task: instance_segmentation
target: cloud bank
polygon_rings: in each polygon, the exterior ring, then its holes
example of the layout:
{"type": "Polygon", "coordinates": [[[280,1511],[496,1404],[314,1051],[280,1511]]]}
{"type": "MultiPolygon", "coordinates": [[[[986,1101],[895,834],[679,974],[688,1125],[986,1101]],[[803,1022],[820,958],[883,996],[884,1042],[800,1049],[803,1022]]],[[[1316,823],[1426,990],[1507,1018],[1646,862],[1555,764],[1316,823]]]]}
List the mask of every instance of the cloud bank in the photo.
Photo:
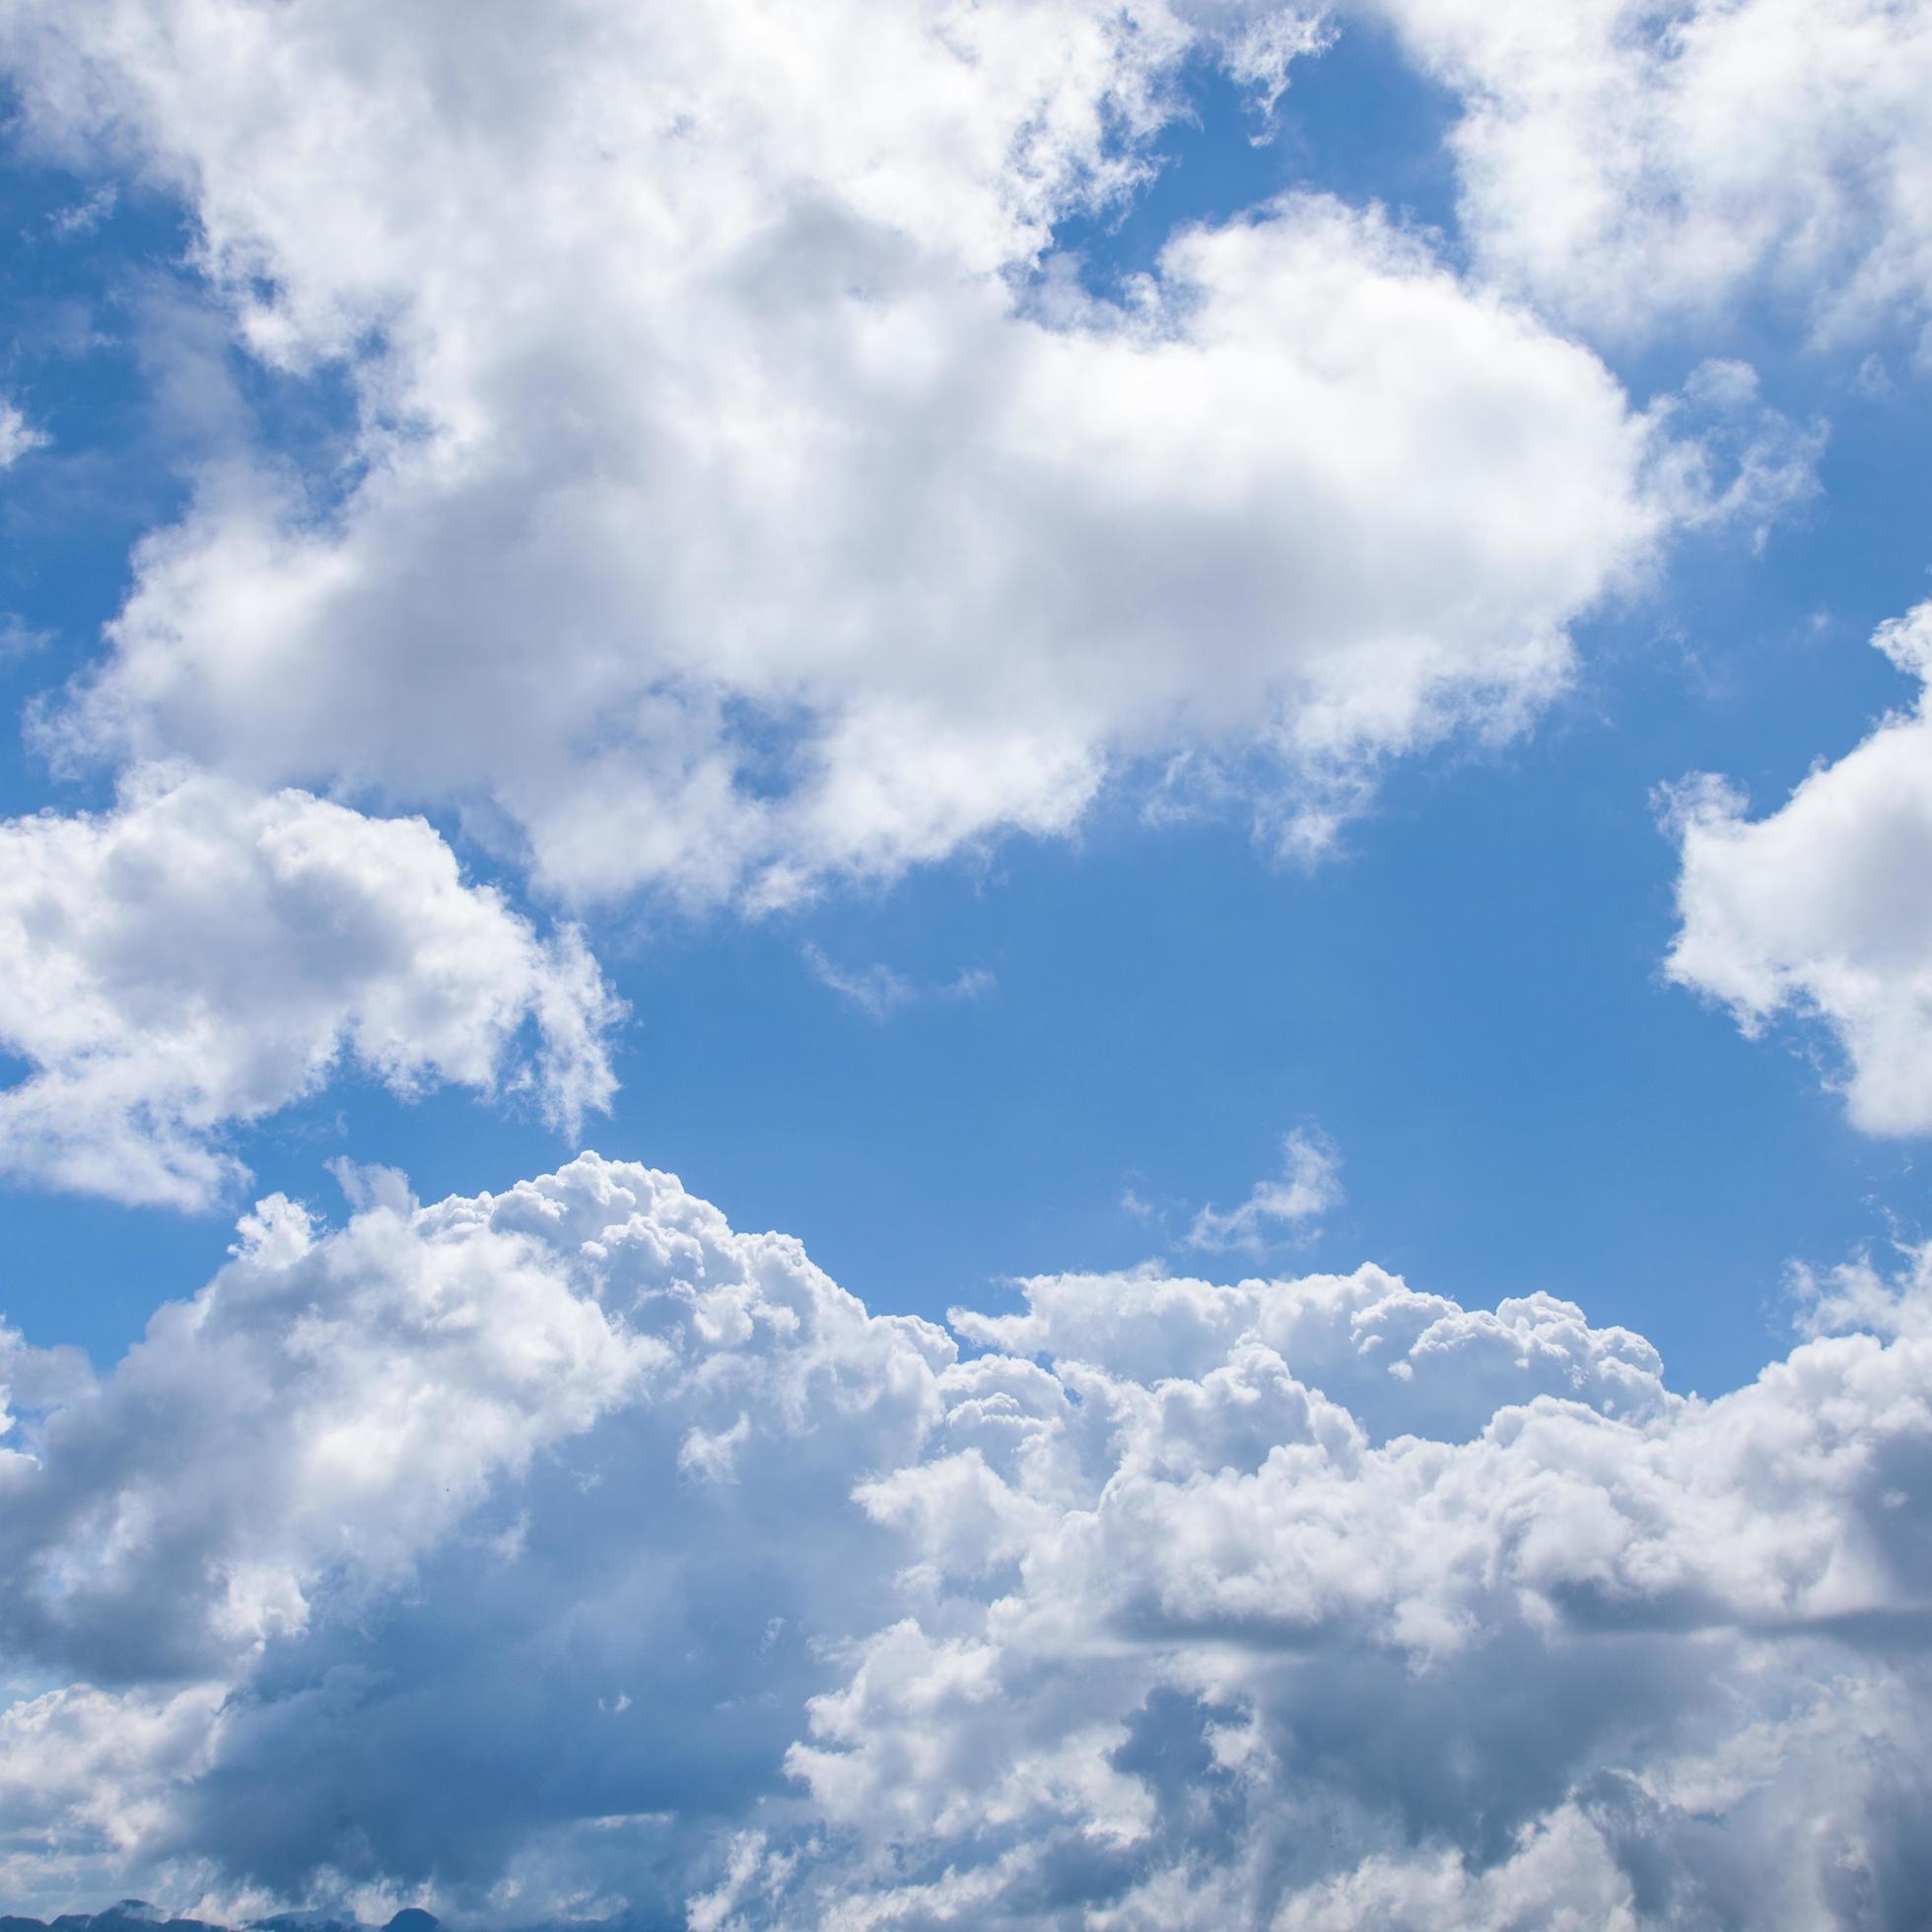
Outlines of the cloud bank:
{"type": "Polygon", "coordinates": [[[448,1082],[492,1093],[526,1089],[555,1127],[575,1134],[586,1111],[605,1107],[615,1089],[604,1037],[622,1010],[574,928],[544,938],[492,888],[465,884],[452,852],[423,819],[375,819],[296,790],[263,796],[206,775],[153,767],[129,776],[111,811],[63,817],[50,813],[0,821],[0,1047],[26,1064],[23,1075],[0,1089],[0,1168],[43,1184],[178,1208],[204,1206],[246,1172],[224,1144],[225,1129],[261,1118],[316,1090],[336,1068],[349,1063],[404,1095],[448,1082]]]}
{"type": "Polygon", "coordinates": [[[1221,1286],[1150,1273],[1036,1278],[1007,1312],[954,1311],[950,1328],[868,1313],[784,1236],[739,1234],[669,1176],[589,1155],[510,1191],[417,1208],[382,1175],[340,1230],[276,1198],[246,1219],[236,1260],[192,1301],[167,1306],[111,1376],[6,1339],[12,1423],[0,1464],[0,1625],[15,1694],[0,1721],[0,1885],[23,1906],[138,1889],[214,1914],[297,1899],[421,1900],[491,1924],[622,1915],[635,1926],[1522,1926],[1909,1924],[1932,1897],[1925,1854],[1932,1276],[1921,1254],[1890,1279],[1866,1264],[1811,1285],[1807,1341],[1746,1388],[1713,1402],[1673,1394],[1648,1344],[1544,1295],[1471,1311],[1378,1271],[1221,1286]]]}

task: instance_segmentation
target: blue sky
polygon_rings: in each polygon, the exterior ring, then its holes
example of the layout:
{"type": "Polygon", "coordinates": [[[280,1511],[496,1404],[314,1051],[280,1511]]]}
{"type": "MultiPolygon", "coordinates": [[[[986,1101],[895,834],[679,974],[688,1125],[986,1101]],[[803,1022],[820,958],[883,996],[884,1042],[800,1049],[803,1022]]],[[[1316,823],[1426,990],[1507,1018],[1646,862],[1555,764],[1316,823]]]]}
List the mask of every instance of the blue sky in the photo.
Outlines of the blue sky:
{"type": "Polygon", "coordinates": [[[1337,9],[1022,7],[783,23],[749,0],[675,45],[622,6],[455,31],[433,4],[297,19],[242,0],[128,0],[152,37],[24,0],[0,14],[9,94],[0,270],[0,799],[12,885],[0,886],[0,1284],[18,1429],[22,1599],[0,1618],[20,1787],[53,1792],[35,1850],[0,1830],[0,1881],[36,1910],[146,1888],[232,1919],[281,1903],[643,1924],[926,1923],[944,1873],[993,1924],[1046,1924],[1050,1895],[1157,1924],[1185,1869],[1208,1923],[1597,1922],[1772,1922],[1687,1820],[1721,1814],[1739,1843],[1829,1789],[1841,1856],[1787,1882],[1793,1924],[1905,1924],[1924,1896],[1869,1763],[1802,1717],[1843,1669],[1908,1766],[1924,1711],[1879,1651],[1802,1652],[1763,1633],[1922,1611],[1932,1044],[1932,734],[1914,708],[1932,665],[1932,232],[1914,201],[1932,23],[1872,0],[1578,14],[1406,0],[1337,9]],[[1463,1534],[1404,1457],[1439,1451],[1568,1552],[1484,1597],[1403,1567],[1463,1534]],[[1747,1799],[1694,1797],[1740,1733],[1716,1708],[1616,1728],[1583,1636],[1629,1618],[1628,1709],[1667,1713],[1693,1633],[1722,1653],[1709,1678],[1786,1737],[1747,1799]],[[884,1828],[897,1739],[969,1652],[1005,1687],[884,1828]],[[513,1753],[468,1824],[365,1795],[378,1742],[412,1767],[513,1753]],[[577,1725],[622,1701],[695,1740],[689,1816],[577,1725]],[[1276,1655],[1307,1644],[1441,1771],[1397,1777],[1276,1655]],[[148,1471],[177,1466],[219,1501],[96,1574],[92,1523],[157,1521],[148,1471]],[[34,1736],[186,1739],[71,1794],[20,1739],[34,1736]],[[1378,1537],[1319,1585],[1288,1469],[1378,1537]],[[1166,1725],[1228,1786],[1191,1826],[1137,1751],[1166,1725]],[[1783,1501],[1706,1472],[1802,1427],[1824,1443],[1783,1501]],[[1060,1560],[1140,1482],[1118,1602],[1060,1560]],[[1126,1644],[1072,1713],[1047,1624],[1126,1644]],[[1237,1478],[1250,1500],[1191,1582],[1158,1567],[1237,1478]],[[781,1229],[870,1312],[859,1343],[830,1299],[752,1237],[781,1229]],[[1559,1715],[1520,1729],[1491,1676],[1515,1645],[1559,1715]],[[1005,1463],[971,1430],[1026,1407],[1060,1446],[1005,1463]],[[620,1166],[534,1183],[582,1149],[676,1174],[698,1205],[620,1166]],[[476,1296],[425,1343],[411,1281],[476,1296]],[[1075,1414],[1127,1415],[1089,1487],[1075,1414]],[[962,1765],[1000,1761],[973,1834],[956,1827],[962,1765]],[[1340,1353],[1336,1295],[1403,1357],[1340,1353]],[[1315,1149],[1315,1194],[1272,1212],[1261,1190],[1315,1149]],[[529,1669],[521,1709],[463,1715],[496,1674],[529,1669]],[[262,1755],[300,1767],[272,1802],[235,1799],[262,1755]],[[1578,1552],[1630,1491],[1645,1538],[1578,1552]],[[293,1474],[239,1474],[280,1416],[293,1474]],[[1430,1342],[1380,1269],[1451,1310],[1430,1342]],[[1274,1285],[1185,1290],[1136,1328],[1150,1278],[1274,1285]],[[388,1445],[351,1483],[330,1459],[351,1438],[388,1445]],[[453,1332],[505,1338],[484,1366],[447,1356],[453,1332]],[[149,1318],[213,1281],[193,1331],[149,1318]],[[648,1675],[675,1638],[692,1683],[648,1675]]]}

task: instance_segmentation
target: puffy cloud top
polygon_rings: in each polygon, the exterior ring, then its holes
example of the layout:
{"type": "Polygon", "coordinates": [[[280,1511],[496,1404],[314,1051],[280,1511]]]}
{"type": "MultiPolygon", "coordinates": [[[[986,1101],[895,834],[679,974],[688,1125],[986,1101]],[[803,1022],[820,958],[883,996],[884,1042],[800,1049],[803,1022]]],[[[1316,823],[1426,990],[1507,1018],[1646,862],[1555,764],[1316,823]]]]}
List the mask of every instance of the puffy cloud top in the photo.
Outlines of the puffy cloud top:
{"type": "Polygon", "coordinates": [[[262,795],[210,776],[155,768],[130,775],[112,811],[67,817],[45,814],[0,822],[0,1045],[29,1063],[27,1075],[0,1092],[0,1165],[37,1180],[133,1201],[200,1206],[245,1170],[221,1145],[224,1126],[267,1115],[312,1090],[345,1058],[404,1094],[448,1081],[490,1091],[528,1086],[550,1120],[574,1133],[585,1111],[605,1106],[615,1088],[603,1038],[619,1006],[573,928],[544,939],[491,888],[464,884],[452,852],[423,819],[375,819],[298,791],[262,795]]]}
{"type": "Polygon", "coordinates": [[[1486,266],[1556,313],[1622,333],[1650,330],[1767,289],[1795,304],[1823,337],[1919,334],[1932,319],[1932,127],[1922,105],[1932,87],[1932,24],[1921,7],[1888,0],[1584,0],[1556,7],[1530,0],[1368,0],[1370,10],[1393,20],[1408,45],[1462,97],[1465,114],[1453,137],[1463,176],[1463,219],[1486,266]]]}
{"type": "MultiPolygon", "coordinates": [[[[1846,1058],[1844,1092],[1852,1122],[1869,1133],[1898,1135],[1932,1132],[1932,712],[1923,689],[1914,707],[1884,720],[1853,752],[1810,774],[1778,810],[1755,821],[1746,816],[1746,801],[1718,780],[1696,780],[1675,794],[1675,821],[1684,856],[1677,893],[1682,927],[1668,960],[1671,977],[1723,1000],[1752,1034],[1783,1012],[1818,1017],[1828,1025],[1846,1058]]],[[[1880,628],[1873,642],[1910,676],[1932,677],[1932,602],[1880,628]]]]}
{"type": "Polygon", "coordinates": [[[1185,749],[1252,771],[1289,838],[1318,845],[1385,759],[1462,728],[1513,729],[1564,679],[1570,625],[1641,571],[1681,507],[1654,462],[1664,440],[1592,356],[1446,267],[1384,217],[1300,194],[1172,238],[1153,271],[1103,301],[1052,247],[1056,222],[1118,198],[1140,175],[1191,50],[1255,77],[1320,42],[1300,14],[1057,0],[794,8],[748,0],[679,12],[586,0],[549,8],[355,5],[312,11],[231,0],[123,0],[83,12],[28,0],[0,28],[33,135],[86,165],[141,168],[187,201],[209,282],[253,353],[291,371],[341,362],[361,398],[351,488],[323,509],[242,453],[210,469],[185,519],[147,543],[106,659],[52,727],[73,755],[187,756],[255,785],[345,781],[419,799],[493,799],[505,850],[580,900],[655,884],[691,897],[782,901],[836,873],[887,874],[1001,828],[1067,829],[1110,775],[1185,749]]]}
{"type": "Polygon", "coordinates": [[[1033,1280],[1017,1310],[929,1323],[871,1316],[782,1235],[740,1235],[669,1176],[589,1156],[512,1191],[418,1208],[381,1176],[340,1231],[278,1200],[249,1218],[235,1262],[100,1382],[8,1337],[14,1446],[0,1455],[0,1621],[18,1693],[0,1721],[1,1879],[23,1903],[139,1886],[212,1913],[293,1899],[421,1900],[492,1923],[574,1915],[698,1926],[1899,1925],[1924,1914],[1926,1484],[1932,1481],[1932,1279],[1921,1256],[1893,1283],[1865,1266],[1813,1285],[1810,1340],[1749,1387],[1710,1403],[1670,1393],[1649,1346],[1546,1296],[1468,1311],[1379,1272],[1223,1286],[1145,1274],[1033,1280]]]}

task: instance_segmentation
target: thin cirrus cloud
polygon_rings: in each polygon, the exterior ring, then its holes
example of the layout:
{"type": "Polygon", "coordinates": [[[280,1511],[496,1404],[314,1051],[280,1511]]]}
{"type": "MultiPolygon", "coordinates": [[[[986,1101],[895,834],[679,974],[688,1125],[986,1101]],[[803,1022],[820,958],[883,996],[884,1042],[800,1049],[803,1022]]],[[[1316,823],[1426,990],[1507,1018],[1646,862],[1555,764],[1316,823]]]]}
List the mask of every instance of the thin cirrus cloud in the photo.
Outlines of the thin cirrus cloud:
{"type": "Polygon", "coordinates": [[[1224,1211],[1206,1204],[1195,1214],[1186,1238],[1188,1246],[1203,1250],[1242,1249],[1258,1253],[1271,1243],[1304,1230],[1344,1199],[1339,1151],[1328,1138],[1317,1131],[1297,1129],[1283,1137],[1281,1175],[1260,1181],[1240,1205],[1224,1211]]]}
{"type": "Polygon", "coordinates": [[[115,807],[99,815],[38,815],[0,821],[0,1046],[26,1064],[23,1074],[0,1091],[0,1168],[22,1179],[142,1203],[202,1208],[246,1173],[225,1141],[228,1132],[310,1094],[345,1061],[405,1094],[451,1082],[494,1094],[523,1087],[555,1127],[575,1135],[586,1112],[605,1107],[615,1089],[605,1039],[622,1009],[574,928],[544,938],[493,889],[465,883],[450,848],[422,819],[374,819],[300,791],[259,795],[207,775],[153,769],[129,775],[115,807]]]}
{"type": "Polygon", "coordinates": [[[875,1022],[882,1022],[908,1006],[933,1001],[950,1002],[981,1000],[993,992],[998,981],[989,968],[966,968],[944,982],[918,982],[879,961],[860,969],[838,965],[815,942],[805,945],[802,956],[809,971],[828,991],[875,1022]]]}
{"type": "Polygon", "coordinates": [[[1777,810],[1753,820],[1741,795],[1719,779],[1693,779],[1667,794],[1683,860],[1676,893],[1681,926],[1667,963],[1671,978],[1724,1002],[1751,1035],[1782,1015],[1823,1022],[1843,1056],[1843,1094],[1852,1123],[1870,1134],[1900,1136],[1932,1133],[1932,723],[1925,686],[1932,677],[1932,602],[1879,628],[1872,642],[1922,686],[1914,706],[1887,717],[1852,752],[1812,772],[1777,810]]]}
{"type": "Polygon", "coordinates": [[[1545,1294],[1470,1310],[1375,1270],[1226,1287],[1152,1272],[1035,1278],[1016,1312],[953,1311],[950,1328],[867,1312],[783,1235],[742,1235],[668,1176],[587,1155],[533,1183],[419,1208],[380,1175],[340,1230],[277,1197],[244,1220],[235,1260],[192,1302],[169,1305],[110,1375],[5,1337],[12,1422],[0,1460],[0,1630],[26,1681],[1,1719],[0,1884],[20,1906],[131,1884],[219,1916],[275,1896],[380,1910],[407,1898],[498,1923],[576,1915],[699,1926],[1177,1926],[1905,1922],[1921,1891],[1928,1703],[1908,1635],[1922,1612],[1931,1283],[1922,1254],[1890,1278],[1863,1263],[1809,1285],[1805,1342],[1749,1387],[1710,1403],[1672,1394],[1650,1345],[1545,1294]]]}
{"type": "Polygon", "coordinates": [[[196,266],[245,351],[286,374],[338,367],[361,402],[350,465],[331,465],[325,513],[283,460],[241,449],[205,466],[187,514],[147,540],[104,657],[40,716],[42,745],[71,762],[183,756],[252,786],[349,784],[423,805],[470,803],[542,890],[586,903],[651,888],[688,900],[783,904],[842,876],[887,876],[1002,831],[1067,832],[1109,781],[1192,753],[1250,774],[1276,837],[1318,850],[1391,758],[1460,733],[1516,730],[1566,681],[1572,624],[1641,582],[1671,534],[1723,500],[1662,411],[1637,411],[1602,364],[1379,212],[1301,192],[1171,237],[1152,271],[1103,300],[1052,248],[1056,221],[1119,204],[1146,174],[1189,58],[1219,60],[1265,94],[1327,41],[1298,11],[1089,4],[787,8],[750,0],[681,12],[601,3],[489,15],[364,4],[303,12],[220,0],[123,0],[104,14],[23,3],[0,26],[28,138],[81,168],[134,170],[177,192],[197,225],[196,266]]]}

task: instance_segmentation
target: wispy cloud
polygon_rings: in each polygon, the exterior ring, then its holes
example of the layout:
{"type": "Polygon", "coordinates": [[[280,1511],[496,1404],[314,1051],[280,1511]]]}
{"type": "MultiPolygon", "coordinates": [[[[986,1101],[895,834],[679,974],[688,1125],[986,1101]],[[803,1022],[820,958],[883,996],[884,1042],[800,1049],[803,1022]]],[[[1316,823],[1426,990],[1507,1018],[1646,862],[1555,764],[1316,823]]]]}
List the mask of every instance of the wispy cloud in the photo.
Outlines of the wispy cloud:
{"type": "Polygon", "coordinates": [[[0,664],[33,655],[44,649],[53,639],[54,633],[46,629],[30,625],[16,613],[0,613],[0,664]]]}
{"type": "Polygon", "coordinates": [[[111,182],[98,187],[81,201],[52,211],[47,217],[48,225],[57,238],[66,239],[87,235],[102,225],[114,211],[118,198],[117,189],[111,182]]]}
{"type": "Polygon", "coordinates": [[[1260,1251],[1291,1230],[1303,1230],[1345,1198],[1340,1178],[1340,1154],[1333,1141],[1317,1130],[1297,1129],[1284,1137],[1282,1175],[1259,1182],[1242,1205],[1223,1213],[1208,1204],[1197,1212],[1186,1239],[1196,1249],[1260,1251]]]}
{"type": "Polygon", "coordinates": [[[872,1019],[881,1023],[909,1004],[936,1001],[976,1000],[990,994],[998,983],[994,974],[985,968],[969,968],[943,983],[915,983],[885,964],[876,963],[861,968],[844,968],[832,961],[816,943],[808,942],[803,949],[804,961],[820,983],[872,1019]]]}
{"type": "Polygon", "coordinates": [[[13,402],[0,397],[0,471],[9,468],[23,456],[47,445],[50,440],[45,433],[29,424],[22,412],[13,402]]]}

